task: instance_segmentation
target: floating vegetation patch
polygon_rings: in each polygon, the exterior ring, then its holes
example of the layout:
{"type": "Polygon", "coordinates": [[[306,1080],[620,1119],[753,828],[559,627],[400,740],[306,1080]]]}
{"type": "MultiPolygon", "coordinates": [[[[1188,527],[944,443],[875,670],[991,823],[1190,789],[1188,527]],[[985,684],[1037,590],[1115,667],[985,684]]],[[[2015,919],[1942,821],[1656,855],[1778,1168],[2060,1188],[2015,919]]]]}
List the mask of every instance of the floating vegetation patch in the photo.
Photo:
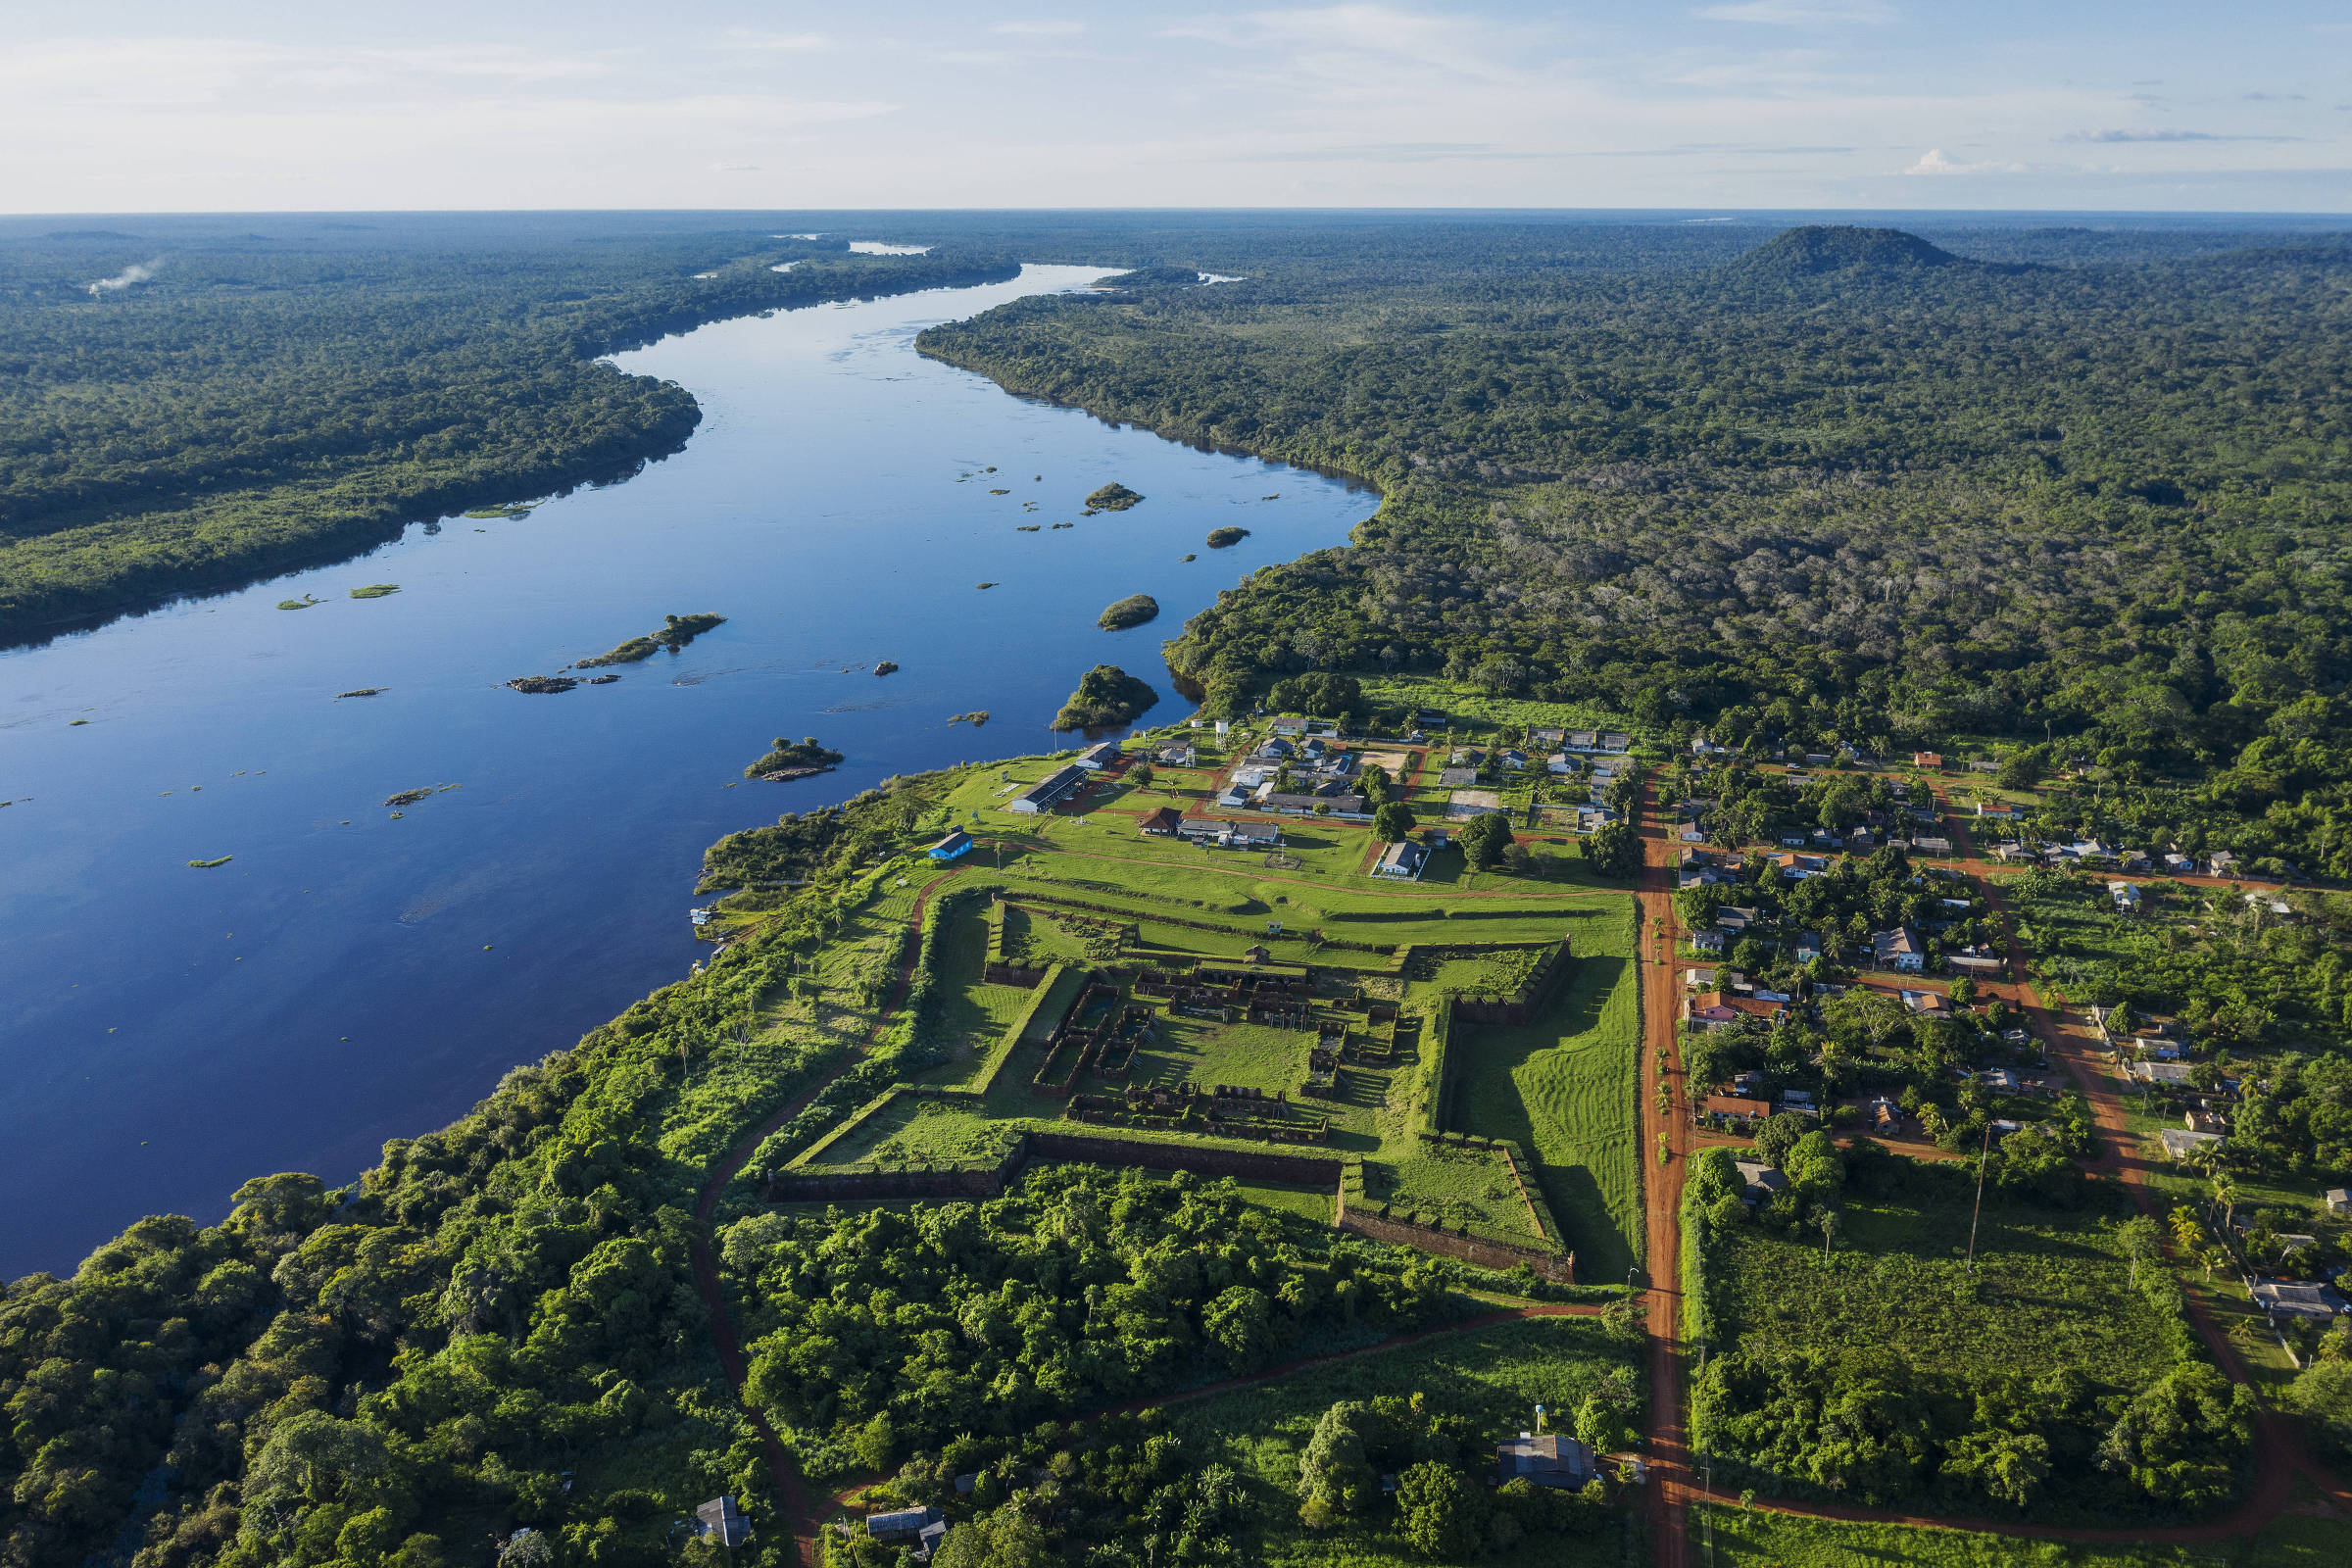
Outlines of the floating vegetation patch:
{"type": "Polygon", "coordinates": [[[335,700],[339,701],[351,698],[366,698],[379,695],[389,689],[380,687],[367,687],[336,694],[335,700]]]}
{"type": "Polygon", "coordinates": [[[466,519],[514,519],[529,516],[533,508],[527,505],[512,504],[503,506],[467,510],[461,514],[466,519]]]}
{"type": "Polygon", "coordinates": [[[349,589],[349,597],[356,600],[375,599],[389,596],[400,592],[399,584],[381,583],[349,589]]]}
{"type": "Polygon", "coordinates": [[[976,588],[982,590],[987,590],[999,585],[997,582],[990,581],[977,583],[976,588]]]}
{"type": "Polygon", "coordinates": [[[1197,560],[1197,554],[1189,553],[1181,558],[1182,563],[1190,563],[1197,560]]]}
{"type": "Polygon", "coordinates": [[[988,722],[990,715],[989,710],[974,710],[954,715],[947,721],[951,724],[967,723],[977,727],[983,726],[988,722]]]}
{"type": "Polygon", "coordinates": [[[276,609],[283,611],[292,611],[310,608],[322,602],[315,596],[306,594],[302,599],[289,599],[278,602],[276,609]]]}
{"type": "Polygon", "coordinates": [[[558,694],[569,691],[581,683],[578,679],[563,676],[531,675],[512,679],[505,684],[511,689],[529,694],[558,694]]]}
{"type": "Polygon", "coordinates": [[[1140,504],[1145,497],[1120,483],[1112,482],[1100,487],[1085,498],[1086,514],[1102,512],[1121,512],[1140,504]]]}
{"type": "Polygon", "coordinates": [[[399,792],[387,798],[383,803],[384,807],[398,808],[418,802],[435,794],[462,788],[460,784],[444,784],[436,786],[420,787],[399,792]]]}
{"type": "Polygon", "coordinates": [[[206,859],[192,859],[186,862],[189,867],[196,868],[211,868],[228,863],[233,859],[233,856],[224,856],[214,858],[206,859]]]}
{"type": "Polygon", "coordinates": [[[675,652],[683,649],[701,634],[726,622],[724,616],[707,613],[666,616],[664,626],[657,631],[629,639],[603,655],[577,661],[575,667],[584,668],[644,661],[664,648],[675,652]]]}
{"type": "Polygon", "coordinates": [[[1074,528],[1075,524],[1071,522],[1058,522],[1051,525],[1052,529],[1057,530],[1061,529],[1074,528]]]}
{"type": "Polygon", "coordinates": [[[998,488],[993,488],[987,493],[998,496],[1006,495],[1010,493],[1009,489],[998,488]]]}
{"type": "Polygon", "coordinates": [[[1016,525],[1016,531],[1022,531],[1031,532],[1040,531],[1042,525],[1016,525]]]}
{"type": "Polygon", "coordinates": [[[616,674],[606,674],[590,678],[586,683],[593,685],[600,685],[617,682],[621,678],[616,674]]]}
{"type": "Polygon", "coordinates": [[[874,668],[874,673],[878,676],[885,676],[895,672],[901,667],[897,662],[887,660],[878,662],[874,668]]]}
{"type": "Polygon", "coordinates": [[[1098,618],[1099,626],[1106,630],[1118,630],[1145,623],[1156,617],[1159,608],[1154,598],[1149,594],[1139,593],[1127,597],[1105,608],[1098,618]]]}
{"type": "Polygon", "coordinates": [[[1211,530],[1206,537],[1206,542],[1210,549],[1225,549],[1237,544],[1249,535],[1250,530],[1239,527],[1227,526],[1211,530]]]}

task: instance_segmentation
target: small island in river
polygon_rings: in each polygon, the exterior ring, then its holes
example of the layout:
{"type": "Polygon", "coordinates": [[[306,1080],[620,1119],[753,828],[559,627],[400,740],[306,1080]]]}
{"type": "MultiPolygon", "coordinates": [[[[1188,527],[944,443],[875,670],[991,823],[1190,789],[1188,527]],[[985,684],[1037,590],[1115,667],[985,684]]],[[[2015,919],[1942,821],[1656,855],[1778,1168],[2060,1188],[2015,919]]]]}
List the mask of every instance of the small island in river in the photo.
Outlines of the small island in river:
{"type": "Polygon", "coordinates": [[[1114,482],[1102,486],[1085,498],[1086,514],[1091,514],[1102,512],[1118,512],[1128,510],[1144,501],[1145,497],[1120,483],[1114,482]]]}
{"type": "Polygon", "coordinates": [[[1250,533],[1249,529],[1233,526],[1226,526],[1211,530],[1206,537],[1207,546],[1212,549],[1225,549],[1237,544],[1250,533]]]}
{"type": "Polygon", "coordinates": [[[745,768],[745,777],[779,782],[809,776],[829,770],[844,760],[844,754],[826,748],[813,737],[806,737],[797,743],[781,737],[774,740],[771,752],[745,768]]]}
{"type": "Polygon", "coordinates": [[[1098,625],[1106,630],[1120,630],[1147,622],[1156,617],[1159,608],[1154,598],[1148,594],[1138,592],[1105,608],[1098,618],[1098,625]]]}
{"type": "Polygon", "coordinates": [[[556,675],[530,675],[512,679],[505,684],[510,688],[527,694],[560,694],[575,688],[581,681],[570,677],[556,675]]]}
{"type": "Polygon", "coordinates": [[[1089,670],[1051,725],[1056,732],[1125,725],[1158,702],[1160,696],[1151,685],[1113,665],[1100,664],[1089,670]]]}
{"type": "Polygon", "coordinates": [[[644,661],[664,648],[674,652],[681,650],[701,634],[725,622],[725,617],[715,614],[700,613],[684,615],[666,614],[664,626],[657,631],[629,639],[603,655],[577,661],[575,667],[582,668],[644,661]]]}

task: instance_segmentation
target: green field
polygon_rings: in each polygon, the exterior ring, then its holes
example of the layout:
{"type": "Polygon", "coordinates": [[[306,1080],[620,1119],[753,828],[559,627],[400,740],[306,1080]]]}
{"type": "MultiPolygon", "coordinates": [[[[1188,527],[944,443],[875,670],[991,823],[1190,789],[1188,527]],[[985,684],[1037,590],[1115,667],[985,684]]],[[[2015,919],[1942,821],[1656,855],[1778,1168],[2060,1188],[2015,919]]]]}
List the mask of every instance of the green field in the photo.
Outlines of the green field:
{"type": "Polygon", "coordinates": [[[2116,1244],[2112,1225],[2134,1211],[2120,1191],[2105,1186],[2079,1210],[2058,1210],[1986,1199],[1976,1249],[1977,1270],[1973,1285],[1963,1258],[1972,1223],[1965,1183],[1952,1182],[1944,1199],[1849,1199],[1842,1210],[1842,1230],[1826,1261],[1818,1232],[1793,1241],[1755,1223],[1733,1230],[1710,1247],[1707,1269],[1724,1325],[1750,1351],[1816,1350],[1840,1360],[1906,1366],[1927,1385],[1961,1392],[1993,1377],[2033,1377],[2064,1366],[2112,1389],[2135,1390],[2173,1368],[2168,1320],[2130,1285],[2130,1267],[2116,1244]]]}
{"type": "Polygon", "coordinates": [[[1542,1015],[1524,1026],[1455,1024],[1451,1129],[1511,1138],[1536,1156],[1544,1193],[1577,1258],[1579,1279],[1593,1282],[1619,1279],[1640,1257],[1642,1233],[1639,1144],[1640,1011],[1637,967],[1632,960],[1639,917],[1631,903],[1585,914],[1568,927],[1575,963],[1542,1015]]]}
{"type": "MultiPolygon", "coordinates": [[[[1395,1568],[1433,1561],[1414,1552],[1392,1526],[1394,1515],[1383,1510],[1318,1535],[1294,1525],[1299,1455],[1319,1416],[1337,1400],[1422,1393],[1441,1410],[1472,1416],[1493,1442],[1531,1427],[1537,1402],[1554,1410],[1571,1409],[1614,1368],[1639,1379],[1638,1359],[1592,1319],[1548,1318],[1500,1324],[1296,1373],[1258,1386],[1170,1407],[1171,1427],[1200,1461],[1227,1463],[1243,1476],[1258,1514],[1272,1522],[1253,1561],[1284,1568],[1395,1568]]],[[[1515,1552],[1465,1559],[1481,1563],[1577,1568],[1631,1561],[1626,1534],[1639,1528],[1624,1509],[1599,1535],[1532,1541],[1515,1552]]]]}
{"type": "MultiPolygon", "coordinates": [[[[2294,1512],[2282,1515],[2255,1536],[2201,1545],[2118,1545],[2031,1541],[1958,1530],[1857,1523],[1740,1509],[1733,1502],[1712,1510],[1713,1560],[1724,1568],[1847,1568],[1859,1564],[1902,1564],[1920,1568],[2332,1568],[2352,1560],[2352,1524],[2294,1512]]],[[[1690,1525],[1694,1553],[1707,1561],[1707,1509],[1692,1508],[1690,1525]]]]}

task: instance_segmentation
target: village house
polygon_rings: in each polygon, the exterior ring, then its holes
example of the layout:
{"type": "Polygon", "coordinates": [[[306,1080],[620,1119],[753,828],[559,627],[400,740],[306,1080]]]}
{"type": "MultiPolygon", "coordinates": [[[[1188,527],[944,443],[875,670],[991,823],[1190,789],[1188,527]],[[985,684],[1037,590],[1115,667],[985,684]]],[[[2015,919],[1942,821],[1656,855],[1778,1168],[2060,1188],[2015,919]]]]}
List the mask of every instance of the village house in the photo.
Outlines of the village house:
{"type": "Polygon", "coordinates": [[[865,1522],[868,1535],[877,1541],[910,1545],[917,1543],[924,1528],[940,1521],[944,1516],[937,1507],[920,1506],[867,1515],[865,1522]]]}
{"type": "Polygon", "coordinates": [[[1197,765],[1199,759],[1197,749],[1188,741],[1178,740],[1162,746],[1156,754],[1156,760],[1163,765],[1190,768],[1197,765]]]}
{"type": "Polygon", "coordinates": [[[1377,876],[1418,880],[1426,866],[1428,852],[1423,845],[1408,840],[1391,843],[1372,868],[1371,874],[1377,876]]]}
{"type": "Polygon", "coordinates": [[[1212,818],[1188,816],[1179,821],[1178,834],[1185,842],[1222,849],[1250,850],[1278,846],[1281,842],[1280,830],[1273,825],[1212,818]]]}
{"type": "Polygon", "coordinates": [[[1438,782],[1442,788],[1464,788],[1476,786],[1478,780],[1477,769],[1473,767],[1447,767],[1442,771],[1438,782]]]}
{"type": "Polygon", "coordinates": [[[1916,1015],[1934,1018],[1949,1018],[1952,1014],[1951,1005],[1947,997],[1940,992],[1904,988],[1896,992],[1897,999],[1907,1010],[1916,1015]]]}
{"type": "Polygon", "coordinates": [[[960,828],[955,828],[928,847],[926,854],[929,858],[942,861],[955,859],[969,852],[975,845],[969,834],[960,828]]]}
{"type": "Polygon", "coordinates": [[[1535,747],[1557,749],[1565,743],[1566,730],[1555,727],[1534,727],[1527,732],[1528,744],[1535,747]]]}
{"type": "Polygon", "coordinates": [[[1794,960],[1799,963],[1808,963],[1824,957],[1825,952],[1821,937],[1816,933],[1808,931],[1799,934],[1794,942],[1794,960]]]}
{"type": "Polygon", "coordinates": [[[1267,792],[1259,797],[1257,804],[1261,808],[1284,814],[1325,814],[1348,818],[1357,818],[1366,815],[1364,797],[1353,795],[1325,796],[1316,794],[1283,793],[1267,792]]]}
{"type": "Polygon", "coordinates": [[[1499,1444],[1496,1450],[1496,1480],[1503,1485],[1520,1479],[1544,1488],[1580,1490],[1595,1479],[1598,1473],[1592,1450],[1577,1439],[1553,1434],[1532,1435],[1523,1431],[1516,1439],[1499,1444]]]}
{"type": "Polygon", "coordinates": [[[2233,874],[2236,862],[2233,853],[2226,850],[2219,850],[2208,853],[2207,863],[2209,874],[2219,877],[2233,874]]]}
{"type": "Polygon", "coordinates": [[[2280,1318],[2296,1318],[2328,1322],[2348,1309],[2346,1301],[2331,1285],[2281,1280],[2260,1282],[2251,1287],[2250,1295],[2254,1302],[2275,1325],[2280,1318]]]}
{"type": "Polygon", "coordinates": [[[1743,933],[1760,922],[1760,912],[1756,907],[1726,906],[1717,910],[1715,924],[1719,930],[1735,934],[1743,933]]]}
{"type": "Polygon", "coordinates": [[[1934,752],[1913,752],[1912,757],[1912,766],[1920,768],[1940,769],[1944,764],[1944,760],[1940,754],[1934,752]]]}
{"type": "Polygon", "coordinates": [[[1987,947],[1979,947],[1948,954],[1944,960],[1947,969],[1957,974],[1998,978],[2004,967],[2003,960],[1987,947]]]}
{"type": "Polygon", "coordinates": [[[2203,1108],[2191,1108],[2184,1113],[2184,1124],[2188,1131],[2227,1135],[2227,1121],[2222,1115],[2203,1108]]]}
{"type": "Polygon", "coordinates": [[[1925,947],[1917,934],[1906,927],[1873,933],[1871,940],[1874,960],[1898,972],[1923,973],[1925,966],[1925,947]]]}
{"type": "Polygon", "coordinates": [[[1699,951],[1705,953],[1722,954],[1726,945],[1726,934],[1719,929],[1706,929],[1689,933],[1688,939],[1690,946],[1699,951]]]}
{"type": "Polygon", "coordinates": [[[1684,1015],[1686,1023],[1695,1032],[1706,1032],[1728,1026],[1743,1026],[1751,1022],[1769,1026],[1780,1022],[1788,1013],[1787,1002],[1715,991],[1698,993],[1686,999],[1684,1015]]]}
{"type": "Polygon", "coordinates": [[[1801,854],[1783,854],[1774,858],[1785,879],[1801,880],[1826,874],[1831,862],[1824,857],[1801,854]]]}
{"type": "Polygon", "coordinates": [[[2176,875],[2184,875],[2193,873],[2196,864],[2193,857],[2177,852],[2168,852],[2161,858],[2167,872],[2176,875]]]}
{"type": "Polygon", "coordinates": [[[1092,771],[1098,771],[1108,767],[1120,760],[1122,753],[1119,743],[1105,741],[1083,750],[1076,759],[1074,765],[1092,771]]]}
{"type": "Polygon", "coordinates": [[[1173,808],[1159,808],[1146,814],[1139,822],[1139,831],[1146,835],[1166,837],[1176,835],[1182,820],[1181,812],[1173,808]]]}
{"type": "Polygon", "coordinates": [[[729,1550],[748,1542],[751,1536],[750,1521],[739,1509],[732,1495],[724,1494],[697,1506],[694,1533],[697,1539],[713,1540],[729,1550]]]}
{"type": "Polygon", "coordinates": [[[2107,890],[2117,910],[2124,913],[2135,913],[2139,910],[2141,899],[2140,889],[2133,884],[2121,880],[2107,883],[2107,890]]]}
{"type": "Polygon", "coordinates": [[[1743,1200],[1751,1205],[1765,1200],[1787,1186],[1787,1179],[1780,1170],[1767,1163],[1751,1160],[1736,1160],[1735,1165],[1744,1185],[1743,1200]]]}

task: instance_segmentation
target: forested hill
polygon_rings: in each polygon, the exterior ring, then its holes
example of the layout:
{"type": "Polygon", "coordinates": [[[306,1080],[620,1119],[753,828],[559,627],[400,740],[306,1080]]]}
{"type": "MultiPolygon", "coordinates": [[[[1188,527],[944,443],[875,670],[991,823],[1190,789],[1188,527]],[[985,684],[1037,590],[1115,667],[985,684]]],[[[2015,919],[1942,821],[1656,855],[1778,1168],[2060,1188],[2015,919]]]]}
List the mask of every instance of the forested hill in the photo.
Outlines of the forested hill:
{"type": "Polygon", "coordinates": [[[55,624],[384,540],[413,518],[614,476],[682,443],[700,417],[688,391],[598,363],[597,357],[721,318],[840,298],[1008,278],[1018,268],[1001,255],[952,248],[926,256],[854,256],[839,237],[814,243],[732,227],[686,233],[615,220],[611,229],[399,218],[340,223],[251,219],[275,236],[161,220],[0,236],[0,644],[55,624]]]}
{"type": "Polygon", "coordinates": [[[1562,230],[1556,266],[1522,232],[1497,264],[1490,230],[1464,225],[1353,245],[1339,235],[1315,258],[1235,236],[1184,259],[1250,281],[1129,297],[1033,299],[924,334],[922,349],[1031,393],[1161,430],[1365,474],[1389,495],[1354,546],[1255,574],[1187,627],[1170,660],[1219,703],[1303,667],[1442,670],[1502,692],[1600,703],[1657,723],[1678,717],[1889,749],[1962,733],[2074,737],[2121,779],[2238,766],[2216,782],[2215,804],[2260,820],[2250,851],[2352,873],[2352,803],[2271,809],[2352,776],[2352,728],[2338,699],[2352,667],[2345,529],[2352,508],[2352,249],[2340,241],[2150,247],[2145,259],[2070,261],[2071,236],[1990,235],[2000,268],[1962,262],[1976,238],[1804,230],[1736,253],[1704,228],[1690,243],[1703,266],[1664,265],[1659,228],[1629,239],[1630,266],[1595,266],[1605,235],[1562,230]]]}

